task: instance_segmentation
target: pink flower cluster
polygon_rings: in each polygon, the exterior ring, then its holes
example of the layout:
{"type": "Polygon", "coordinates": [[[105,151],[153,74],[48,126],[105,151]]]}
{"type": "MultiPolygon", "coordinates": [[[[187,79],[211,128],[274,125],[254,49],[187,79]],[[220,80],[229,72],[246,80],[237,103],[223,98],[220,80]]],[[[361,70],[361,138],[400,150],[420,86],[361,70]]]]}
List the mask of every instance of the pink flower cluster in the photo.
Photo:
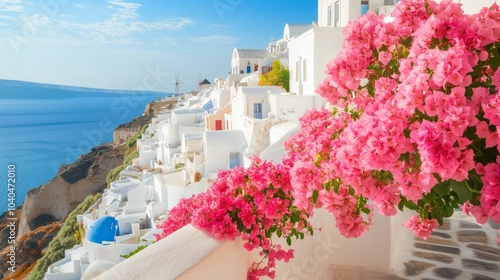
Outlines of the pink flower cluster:
{"type": "Polygon", "coordinates": [[[500,104],[500,78],[498,49],[500,45],[500,9],[496,4],[473,15],[465,15],[460,5],[448,0],[439,3],[429,0],[402,0],[393,13],[394,21],[388,22],[370,12],[352,23],[345,29],[344,51],[327,65],[326,78],[317,91],[334,106],[350,113],[330,116],[326,123],[324,115],[312,114],[302,120],[303,130],[287,145],[295,165],[291,170],[296,202],[305,207],[330,207],[325,201],[341,193],[322,188],[329,182],[337,182],[354,190],[354,197],[362,197],[374,203],[382,214],[393,215],[397,208],[408,207],[417,211],[428,220],[411,219],[406,225],[424,238],[442,219],[452,214],[449,210],[469,201],[472,205],[471,212],[481,221],[499,218],[500,202],[500,187],[493,175],[498,166],[495,160],[499,154],[500,104]],[[325,122],[325,126],[315,125],[314,137],[308,137],[311,120],[325,122]],[[317,190],[319,197],[312,200],[312,190],[317,190]],[[482,181],[470,179],[484,173],[482,181]],[[338,124],[332,134],[330,123],[338,124]],[[314,149],[318,145],[325,147],[328,151],[314,149]]]}
{"type": "Polygon", "coordinates": [[[419,216],[417,215],[412,217],[403,224],[408,228],[411,229],[415,234],[424,239],[427,239],[436,228],[437,228],[439,224],[437,220],[435,219],[423,219],[419,216]]]}
{"type": "Polygon", "coordinates": [[[240,236],[247,250],[259,249],[263,261],[254,265],[249,272],[248,278],[253,279],[265,275],[274,278],[276,261],[287,261],[293,257],[293,249],[284,250],[279,244],[273,244],[271,238],[274,235],[290,240],[291,237],[302,238],[313,231],[308,221],[309,216],[306,211],[300,211],[292,207],[293,199],[288,165],[282,164],[274,165],[257,157],[253,157],[251,166],[246,169],[239,167],[232,170],[220,171],[217,178],[206,192],[181,200],[177,206],[172,209],[166,222],[161,226],[163,232],[158,238],[164,238],[181,227],[190,223],[197,228],[205,230],[213,234],[215,238],[232,240],[240,236]],[[263,264],[264,259],[268,260],[263,264]]]}
{"type": "Polygon", "coordinates": [[[469,209],[479,223],[484,224],[489,218],[495,222],[500,223],[500,156],[497,156],[496,161],[483,166],[482,164],[478,164],[476,170],[478,170],[478,174],[482,176],[483,187],[481,191],[481,196],[479,197],[480,205],[469,209]]]}

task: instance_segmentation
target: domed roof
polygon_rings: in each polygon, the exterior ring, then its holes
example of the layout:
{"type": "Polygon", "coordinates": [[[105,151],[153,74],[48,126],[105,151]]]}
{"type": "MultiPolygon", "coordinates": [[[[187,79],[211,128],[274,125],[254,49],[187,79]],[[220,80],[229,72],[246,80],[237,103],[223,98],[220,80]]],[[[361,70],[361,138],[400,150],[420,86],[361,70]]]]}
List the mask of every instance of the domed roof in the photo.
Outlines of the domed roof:
{"type": "Polygon", "coordinates": [[[119,235],[119,230],[118,221],[113,217],[109,216],[105,216],[98,219],[89,227],[87,234],[87,239],[92,242],[100,244],[104,242],[112,242],[115,240],[115,236],[119,235]]]}

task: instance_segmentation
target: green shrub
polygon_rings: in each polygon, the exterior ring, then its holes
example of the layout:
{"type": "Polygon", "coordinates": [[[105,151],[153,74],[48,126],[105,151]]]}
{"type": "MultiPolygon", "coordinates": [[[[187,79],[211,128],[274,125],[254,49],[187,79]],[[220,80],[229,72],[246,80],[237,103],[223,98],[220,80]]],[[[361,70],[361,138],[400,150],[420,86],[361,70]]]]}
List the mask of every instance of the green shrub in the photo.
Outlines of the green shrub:
{"type": "Polygon", "coordinates": [[[137,141],[145,131],[149,125],[144,125],[139,132],[128,139],[126,143],[126,148],[124,154],[124,160],[122,165],[116,167],[109,172],[106,178],[106,182],[109,188],[111,183],[118,180],[120,172],[124,170],[128,165],[132,164],[133,159],[139,157],[139,153],[136,149],[136,143],[137,141]]]}
{"type": "Polygon", "coordinates": [[[131,137],[127,140],[126,145],[127,149],[130,149],[136,144],[137,140],[141,138],[142,134],[144,134],[145,130],[147,129],[148,125],[144,125],[139,132],[131,137]]]}
{"type": "MultiPolygon", "coordinates": [[[[127,259],[131,257],[141,251],[148,247],[148,244],[146,244],[138,246],[135,250],[131,251],[129,254],[123,255],[119,255],[123,258],[127,259]]],[[[154,244],[155,243],[154,241],[150,244],[154,244]]],[[[144,240],[142,241],[146,242],[148,241],[144,240]]]]}

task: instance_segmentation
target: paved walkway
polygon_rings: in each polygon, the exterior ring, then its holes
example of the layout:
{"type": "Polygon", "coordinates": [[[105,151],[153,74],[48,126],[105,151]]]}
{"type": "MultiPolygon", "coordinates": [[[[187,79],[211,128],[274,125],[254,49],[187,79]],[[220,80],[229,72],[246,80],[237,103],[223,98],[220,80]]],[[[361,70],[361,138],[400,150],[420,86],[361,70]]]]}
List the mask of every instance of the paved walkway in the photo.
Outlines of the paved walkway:
{"type": "Polygon", "coordinates": [[[416,237],[413,241],[413,248],[409,254],[405,259],[403,272],[398,274],[406,279],[418,279],[422,280],[439,279],[462,279],[485,280],[500,280],[500,247],[497,243],[498,230],[488,224],[484,225],[480,225],[476,223],[474,218],[467,216],[461,212],[456,212],[453,217],[448,219],[426,240],[416,237]]]}

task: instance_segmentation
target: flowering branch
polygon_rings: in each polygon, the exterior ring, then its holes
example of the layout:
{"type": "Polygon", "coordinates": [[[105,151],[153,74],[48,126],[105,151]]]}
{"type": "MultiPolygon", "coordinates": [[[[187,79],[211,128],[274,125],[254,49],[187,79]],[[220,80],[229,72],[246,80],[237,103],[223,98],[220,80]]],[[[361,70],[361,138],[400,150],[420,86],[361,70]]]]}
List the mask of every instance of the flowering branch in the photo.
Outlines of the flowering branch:
{"type": "Polygon", "coordinates": [[[257,248],[262,259],[259,263],[255,263],[249,271],[248,278],[253,279],[265,275],[274,278],[276,261],[284,260],[286,262],[293,257],[293,249],[284,250],[280,245],[272,242],[273,237],[284,238],[289,246],[293,238],[302,239],[307,235],[313,235],[313,227],[308,223],[309,214],[293,205],[293,198],[288,165],[284,164],[273,165],[272,163],[261,160],[253,156],[251,166],[246,169],[239,167],[232,170],[218,172],[217,178],[206,192],[181,200],[177,206],[172,209],[166,222],[162,225],[163,233],[157,238],[163,238],[185,225],[191,223],[196,227],[208,231],[218,239],[227,239],[232,240],[240,236],[244,242],[244,246],[249,252],[257,248]]]}

